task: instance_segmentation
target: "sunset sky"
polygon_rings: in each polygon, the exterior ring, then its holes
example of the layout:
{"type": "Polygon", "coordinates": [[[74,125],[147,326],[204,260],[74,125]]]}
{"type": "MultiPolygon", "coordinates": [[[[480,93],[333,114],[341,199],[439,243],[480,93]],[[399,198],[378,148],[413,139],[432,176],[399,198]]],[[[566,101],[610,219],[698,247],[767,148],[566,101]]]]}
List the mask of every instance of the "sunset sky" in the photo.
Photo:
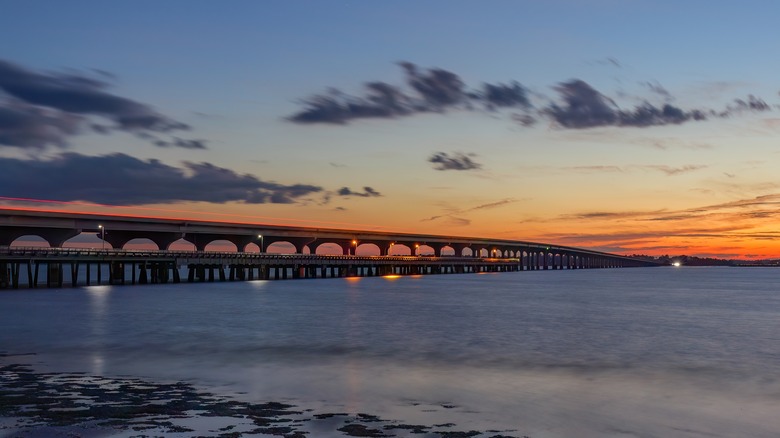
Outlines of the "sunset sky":
{"type": "Polygon", "coordinates": [[[553,0],[535,1],[135,1],[131,2],[2,0],[0,4],[0,198],[8,206],[312,226],[341,227],[538,241],[614,252],[751,258],[780,257],[780,55],[780,1],[553,0]],[[12,198],[64,201],[60,203],[20,202],[12,198]]]}

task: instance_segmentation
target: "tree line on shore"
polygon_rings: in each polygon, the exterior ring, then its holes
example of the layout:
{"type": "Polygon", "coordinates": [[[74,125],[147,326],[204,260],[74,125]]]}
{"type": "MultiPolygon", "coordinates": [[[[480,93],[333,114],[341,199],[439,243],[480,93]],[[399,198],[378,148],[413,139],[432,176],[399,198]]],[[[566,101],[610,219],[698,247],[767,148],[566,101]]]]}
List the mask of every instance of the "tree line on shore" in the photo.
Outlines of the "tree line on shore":
{"type": "Polygon", "coordinates": [[[666,265],[673,265],[677,263],[684,266],[780,266],[780,259],[763,259],[755,260],[733,259],[724,259],[709,257],[703,257],[683,255],[672,256],[670,255],[655,256],[640,254],[633,254],[628,257],[644,260],[652,261],[666,265]]]}

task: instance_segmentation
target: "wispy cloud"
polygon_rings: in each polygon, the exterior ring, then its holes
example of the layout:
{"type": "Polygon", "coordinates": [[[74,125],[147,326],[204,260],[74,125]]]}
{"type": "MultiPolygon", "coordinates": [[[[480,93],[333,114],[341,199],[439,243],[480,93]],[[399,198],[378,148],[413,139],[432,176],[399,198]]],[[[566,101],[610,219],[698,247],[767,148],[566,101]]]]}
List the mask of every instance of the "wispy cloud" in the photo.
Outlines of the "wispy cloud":
{"type": "Polygon", "coordinates": [[[565,170],[572,171],[587,173],[607,173],[622,172],[625,170],[619,166],[611,165],[592,165],[590,166],[574,166],[562,168],[565,170]]]}
{"type": "Polygon", "coordinates": [[[422,219],[421,221],[432,221],[444,218],[452,218],[456,216],[460,216],[474,211],[490,209],[501,207],[518,201],[515,199],[509,198],[493,202],[482,204],[464,209],[452,209],[448,212],[440,215],[437,215],[422,219]]]}
{"type": "Polygon", "coordinates": [[[671,176],[694,171],[706,168],[709,166],[703,165],[686,165],[678,167],[674,167],[665,165],[643,165],[638,167],[651,170],[658,171],[671,176]]]}
{"type": "Polygon", "coordinates": [[[571,233],[552,233],[545,236],[550,240],[574,246],[585,246],[603,249],[620,247],[626,250],[655,251],[665,248],[664,244],[677,251],[685,251],[689,248],[711,248],[714,243],[728,238],[735,248],[719,248],[718,253],[726,253],[739,248],[738,244],[755,245],[756,241],[780,242],[780,232],[773,229],[780,216],[780,193],[678,210],[614,211],[595,211],[561,215],[555,218],[546,219],[547,223],[579,221],[579,229],[597,229],[606,231],[571,233]]]}
{"type": "Polygon", "coordinates": [[[707,168],[707,165],[696,165],[690,164],[676,167],[665,165],[625,165],[623,166],[609,165],[574,166],[561,168],[564,170],[587,173],[604,173],[629,172],[633,170],[647,170],[660,172],[670,176],[672,176],[707,168]]]}

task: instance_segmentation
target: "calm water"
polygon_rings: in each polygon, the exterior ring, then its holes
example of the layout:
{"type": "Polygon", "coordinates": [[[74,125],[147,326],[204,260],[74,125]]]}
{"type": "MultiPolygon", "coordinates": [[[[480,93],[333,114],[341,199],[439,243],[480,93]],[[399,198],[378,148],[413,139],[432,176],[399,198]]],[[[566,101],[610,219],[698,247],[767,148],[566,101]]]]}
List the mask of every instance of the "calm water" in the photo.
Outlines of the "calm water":
{"type": "Polygon", "coordinates": [[[217,393],[234,394],[252,401],[285,401],[321,412],[365,412],[415,424],[457,423],[461,430],[514,429],[513,435],[537,437],[623,437],[780,436],[780,270],[768,268],[643,268],[414,277],[245,282],[131,287],[99,286],[65,290],[5,291],[0,294],[0,351],[33,354],[38,370],[83,371],[98,375],[132,375],[160,381],[185,379],[217,393]]]}

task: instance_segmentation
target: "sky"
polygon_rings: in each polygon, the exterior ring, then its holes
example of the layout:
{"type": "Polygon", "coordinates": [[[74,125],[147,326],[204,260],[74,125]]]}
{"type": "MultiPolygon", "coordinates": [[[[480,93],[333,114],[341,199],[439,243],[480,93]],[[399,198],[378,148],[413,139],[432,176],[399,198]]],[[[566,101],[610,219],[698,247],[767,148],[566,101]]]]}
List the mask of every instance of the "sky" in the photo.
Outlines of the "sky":
{"type": "Polygon", "coordinates": [[[144,1],[135,2],[0,0],[0,205],[29,208],[512,239],[552,243],[624,254],[680,254],[734,258],[780,257],[780,175],[780,59],[778,55],[780,3],[773,1],[561,0],[471,1],[144,1]]]}

